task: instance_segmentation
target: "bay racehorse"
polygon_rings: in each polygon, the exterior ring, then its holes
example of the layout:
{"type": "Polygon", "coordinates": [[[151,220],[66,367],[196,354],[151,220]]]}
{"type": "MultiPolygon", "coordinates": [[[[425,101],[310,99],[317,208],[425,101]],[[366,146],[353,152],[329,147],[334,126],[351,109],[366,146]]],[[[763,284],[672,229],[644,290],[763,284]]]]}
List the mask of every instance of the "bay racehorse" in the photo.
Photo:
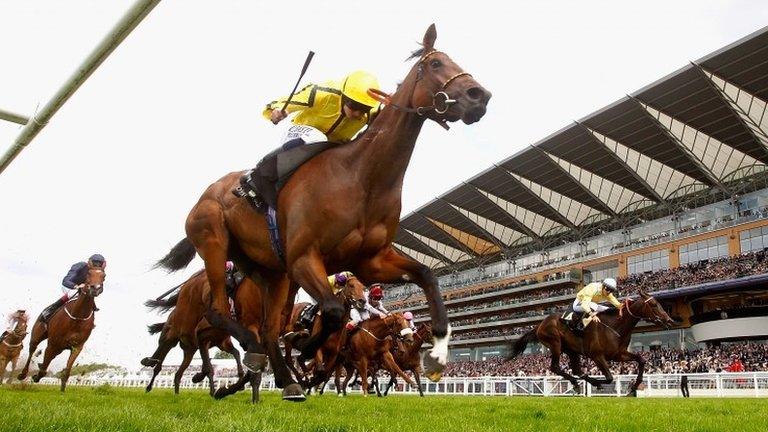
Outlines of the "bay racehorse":
{"type": "Polygon", "coordinates": [[[23,349],[23,341],[27,334],[27,321],[21,318],[16,324],[12,330],[5,337],[0,344],[0,386],[2,384],[8,362],[12,365],[8,381],[9,384],[12,380],[14,371],[20,354],[23,349]]]}
{"type": "Polygon", "coordinates": [[[416,384],[400,368],[394,359],[391,351],[396,339],[402,336],[408,344],[413,343],[413,332],[401,313],[393,313],[383,318],[371,318],[360,323],[358,328],[348,337],[344,352],[346,376],[341,389],[342,394],[346,395],[346,387],[353,374],[353,370],[356,370],[361,380],[363,397],[368,395],[368,375],[373,364],[379,364],[386,369],[399,376],[412,386],[416,384]]]}
{"type": "Polygon", "coordinates": [[[179,343],[184,353],[184,357],[174,376],[174,392],[178,394],[181,379],[193,356],[196,349],[200,351],[202,362],[202,370],[192,378],[192,382],[198,382],[207,377],[209,381],[210,395],[214,395],[213,368],[210,361],[209,350],[212,345],[234,356],[239,376],[243,376],[239,351],[232,345],[231,338],[224,331],[212,327],[203,317],[208,307],[208,296],[209,286],[204,272],[200,270],[179,286],[179,291],[166,299],[146,301],[145,305],[153,309],[158,308],[164,311],[172,310],[166,321],[148,326],[150,334],[160,333],[158,347],[152,356],[142,359],[141,365],[153,368],[153,375],[145,390],[151,391],[156,377],[162,369],[163,361],[170,350],[179,343]]]}
{"type": "Polygon", "coordinates": [[[94,267],[89,267],[86,281],[78,290],[78,294],[52,314],[47,324],[38,317],[32,329],[29,351],[29,356],[25,365],[19,376],[20,380],[26,379],[32,355],[42,341],[47,339],[47,344],[43,360],[39,365],[39,370],[32,378],[34,382],[38,382],[46,375],[48,366],[53,359],[66,349],[71,351],[65,367],[61,373],[61,392],[65,391],[71,368],[89,337],[95,325],[95,313],[96,307],[94,299],[102,293],[106,274],[102,268],[94,267]]]}
{"type": "Polygon", "coordinates": [[[629,391],[632,395],[642,381],[645,362],[641,355],[627,351],[633,330],[642,319],[668,328],[674,322],[655,298],[642,291],[638,300],[626,299],[621,308],[608,310],[599,314],[600,322],[594,321],[584,329],[583,335],[576,335],[558,313],[550,315],[534,328],[513,343],[509,361],[524,351],[529,342],[538,341],[549,349],[551,354],[550,370],[570,381],[575,389],[579,388],[579,377],[596,386],[612,383],[613,379],[608,362],[613,361],[621,362],[634,361],[638,364],[638,376],[629,391]],[[581,372],[581,354],[592,359],[603,374],[605,379],[595,379],[581,372]],[[567,354],[573,375],[562,370],[559,363],[561,353],[567,354]]]}
{"type": "Polygon", "coordinates": [[[284,253],[284,261],[274,252],[265,216],[254,211],[246,201],[231,194],[243,172],[230,173],[210,186],[190,212],[186,221],[186,236],[156,265],[173,271],[185,267],[197,252],[204,261],[212,293],[212,308],[207,315],[212,325],[225,328],[247,348],[243,363],[254,371],[266,367],[265,347],[274,372],[276,386],[283,388],[283,399],[300,401],[305,399],[302,389],[293,379],[279,349],[278,338],[291,280],[319,302],[322,315],[322,332],[303,341],[299,347],[305,358],[311,358],[329,335],[343,326],[344,305],[332,292],[325,275],[349,269],[368,285],[373,282],[394,283],[413,282],[424,290],[433,324],[433,349],[424,358],[427,375],[434,380],[439,380],[447,359],[450,329],[436,278],[428,267],[397,252],[392,246],[399,224],[403,178],[422,127],[428,118],[443,124],[460,120],[469,125],[482,119],[491,94],[444,53],[435,49],[436,31],[433,24],[425,33],[421,49],[411,56],[418,59],[395,93],[386,99],[387,105],[363,134],[352,142],[330,148],[300,166],[280,191],[277,203],[277,224],[280,229],[279,243],[284,253]],[[267,295],[262,345],[253,334],[227,317],[228,307],[225,292],[225,261],[232,259],[245,274],[265,281],[267,295]]]}
{"type": "MultiPolygon", "coordinates": [[[[345,340],[342,336],[344,330],[340,329],[330,335],[321,348],[314,354],[313,371],[314,375],[324,375],[326,371],[333,371],[335,366],[337,356],[345,340]]],[[[349,321],[349,311],[353,306],[362,309],[366,304],[365,287],[356,276],[351,276],[341,290],[337,291],[336,296],[342,300],[345,310],[343,321],[349,321]]],[[[299,322],[300,316],[309,303],[302,302],[294,304],[290,317],[285,326],[285,333],[304,332],[308,337],[319,334],[322,330],[322,319],[313,319],[312,328],[306,330],[299,322]]],[[[283,341],[286,362],[298,380],[303,382],[307,377],[309,371],[306,366],[307,359],[300,354],[294,363],[292,352],[296,337],[284,337],[283,341]],[[294,367],[297,362],[302,372],[300,372],[294,367]]],[[[308,387],[309,383],[305,381],[304,386],[308,387]]]]}
{"type": "MultiPolygon", "coordinates": [[[[401,342],[396,343],[397,348],[393,354],[394,360],[403,372],[409,371],[413,374],[416,385],[419,392],[420,396],[424,397],[420,379],[422,372],[422,368],[419,354],[424,342],[431,339],[431,327],[427,322],[419,326],[414,334],[414,341],[410,344],[405,344],[401,342]]],[[[397,384],[396,373],[392,371],[389,371],[391,377],[384,391],[384,395],[386,396],[391,387],[397,384]]]]}

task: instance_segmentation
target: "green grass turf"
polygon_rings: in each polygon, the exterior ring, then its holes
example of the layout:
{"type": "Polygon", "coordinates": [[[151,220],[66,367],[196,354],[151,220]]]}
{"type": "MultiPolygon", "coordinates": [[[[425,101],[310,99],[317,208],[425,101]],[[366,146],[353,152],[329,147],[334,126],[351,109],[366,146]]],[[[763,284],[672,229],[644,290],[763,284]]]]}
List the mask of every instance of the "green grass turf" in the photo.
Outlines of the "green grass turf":
{"type": "Polygon", "coordinates": [[[362,397],[357,393],[341,399],[332,394],[311,397],[304,403],[282,402],[278,393],[263,392],[261,404],[251,405],[248,391],[221,401],[212,401],[204,391],[187,390],[175,397],[170,389],[157,389],[146,395],[141,389],[69,387],[64,395],[54,386],[0,386],[0,431],[64,431],[69,432],[92,431],[211,431],[385,431],[529,431],[546,432],[556,430],[591,431],[700,431],[768,431],[768,399],[679,399],[485,397],[465,396],[390,396],[386,398],[362,397]]]}

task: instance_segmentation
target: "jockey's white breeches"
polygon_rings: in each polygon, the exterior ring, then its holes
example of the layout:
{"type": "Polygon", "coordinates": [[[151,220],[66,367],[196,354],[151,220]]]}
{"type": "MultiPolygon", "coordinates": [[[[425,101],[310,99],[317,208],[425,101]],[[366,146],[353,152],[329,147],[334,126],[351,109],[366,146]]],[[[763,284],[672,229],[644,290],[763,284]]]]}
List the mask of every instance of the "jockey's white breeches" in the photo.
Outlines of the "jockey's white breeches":
{"type": "Polygon", "coordinates": [[[328,140],[325,134],[319,130],[311,126],[301,125],[290,123],[281,139],[280,144],[281,146],[289,141],[300,138],[307,144],[328,141],[328,140]]]}
{"type": "Polygon", "coordinates": [[[606,307],[608,306],[601,305],[594,302],[587,302],[587,306],[589,310],[585,310],[582,303],[581,304],[577,298],[573,303],[573,310],[580,313],[589,312],[602,312],[610,308],[606,307]]]}
{"type": "Polygon", "coordinates": [[[67,299],[67,300],[71,300],[78,292],[78,290],[76,289],[71,289],[67,287],[62,285],[61,290],[62,288],[62,292],[66,295],[67,299]]]}
{"type": "Polygon", "coordinates": [[[361,322],[370,319],[371,315],[369,311],[366,310],[360,311],[356,308],[353,307],[350,311],[350,320],[354,325],[358,325],[361,322]]]}

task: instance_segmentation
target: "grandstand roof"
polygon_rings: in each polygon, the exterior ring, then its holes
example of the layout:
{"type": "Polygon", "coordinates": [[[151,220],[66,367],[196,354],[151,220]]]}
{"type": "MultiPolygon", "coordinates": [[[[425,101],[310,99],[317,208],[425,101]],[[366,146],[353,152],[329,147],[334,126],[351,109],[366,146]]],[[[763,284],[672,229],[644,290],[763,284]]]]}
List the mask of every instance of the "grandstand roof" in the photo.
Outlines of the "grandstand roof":
{"type": "Polygon", "coordinates": [[[432,268],[449,268],[465,263],[470,265],[500,255],[512,257],[524,250],[542,250],[555,240],[582,238],[599,226],[627,226],[642,221],[641,214],[672,214],[679,209],[687,196],[705,191],[728,197],[736,196],[741,190],[736,187],[765,172],[768,159],[768,31],[766,27],[683,68],[567,126],[466,181],[403,218],[395,240],[395,248],[432,268]]]}

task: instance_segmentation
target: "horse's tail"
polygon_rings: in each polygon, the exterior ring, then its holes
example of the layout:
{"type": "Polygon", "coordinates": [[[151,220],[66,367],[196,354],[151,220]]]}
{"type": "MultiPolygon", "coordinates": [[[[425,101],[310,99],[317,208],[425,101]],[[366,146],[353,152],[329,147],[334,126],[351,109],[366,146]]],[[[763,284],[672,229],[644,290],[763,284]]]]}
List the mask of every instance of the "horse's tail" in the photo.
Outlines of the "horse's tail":
{"type": "Polygon", "coordinates": [[[537,340],[536,331],[536,327],[522,336],[513,343],[511,348],[511,352],[507,358],[507,361],[513,360],[515,358],[524,351],[529,343],[537,340]]]}
{"type": "Polygon", "coordinates": [[[148,330],[150,335],[155,334],[161,332],[165,325],[165,322],[161,322],[149,325],[148,326],[148,330]]]}
{"type": "Polygon", "coordinates": [[[164,313],[175,307],[178,301],[180,291],[178,291],[171,296],[164,299],[152,299],[148,300],[143,304],[151,310],[160,309],[161,312],[164,313]]]}
{"type": "Polygon", "coordinates": [[[196,249],[190,240],[185,237],[174,246],[168,254],[157,262],[152,268],[163,268],[171,272],[177,271],[183,269],[192,261],[196,253],[196,249]]]}

